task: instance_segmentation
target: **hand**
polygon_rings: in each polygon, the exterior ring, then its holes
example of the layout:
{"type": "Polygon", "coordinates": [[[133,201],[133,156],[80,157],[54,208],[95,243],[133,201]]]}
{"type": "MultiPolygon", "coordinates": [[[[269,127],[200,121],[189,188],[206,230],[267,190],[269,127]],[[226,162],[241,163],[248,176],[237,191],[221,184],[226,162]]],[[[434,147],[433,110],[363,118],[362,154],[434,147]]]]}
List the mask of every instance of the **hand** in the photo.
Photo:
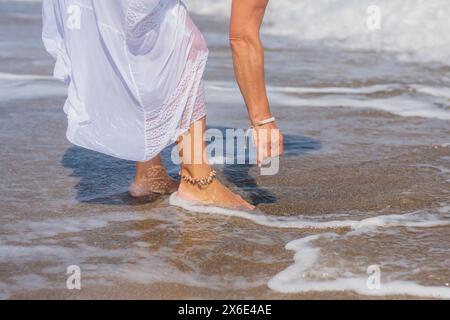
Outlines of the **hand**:
{"type": "Polygon", "coordinates": [[[284,150],[284,138],[277,126],[275,122],[273,122],[260,126],[255,126],[252,132],[254,141],[257,147],[257,164],[260,168],[265,160],[269,158],[279,157],[283,154],[284,150]]]}

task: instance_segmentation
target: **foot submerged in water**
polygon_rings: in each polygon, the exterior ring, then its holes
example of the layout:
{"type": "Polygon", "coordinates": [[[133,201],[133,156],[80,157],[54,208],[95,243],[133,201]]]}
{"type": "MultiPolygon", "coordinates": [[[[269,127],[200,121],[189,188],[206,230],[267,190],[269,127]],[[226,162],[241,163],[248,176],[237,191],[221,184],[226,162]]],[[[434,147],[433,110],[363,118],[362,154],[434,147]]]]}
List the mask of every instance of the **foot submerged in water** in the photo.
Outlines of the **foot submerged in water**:
{"type": "Polygon", "coordinates": [[[179,182],[170,177],[163,166],[154,166],[147,169],[146,174],[143,178],[137,179],[131,184],[129,191],[131,195],[135,198],[151,195],[149,194],[164,194],[162,195],[170,194],[176,191],[179,186],[179,182]]]}
{"type": "Polygon", "coordinates": [[[179,199],[186,201],[194,205],[203,206],[213,206],[227,209],[246,210],[250,210],[252,211],[256,208],[241,197],[241,196],[234,193],[232,191],[217,180],[214,180],[211,184],[205,187],[194,186],[184,182],[181,182],[176,195],[179,199]]]}

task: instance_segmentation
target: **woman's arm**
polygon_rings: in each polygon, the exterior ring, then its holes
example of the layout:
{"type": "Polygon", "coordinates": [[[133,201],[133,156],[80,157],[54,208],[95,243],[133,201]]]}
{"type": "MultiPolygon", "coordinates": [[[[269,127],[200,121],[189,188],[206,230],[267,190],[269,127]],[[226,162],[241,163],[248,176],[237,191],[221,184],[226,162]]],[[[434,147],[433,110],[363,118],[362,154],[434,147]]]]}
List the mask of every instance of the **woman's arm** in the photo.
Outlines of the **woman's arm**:
{"type": "Polygon", "coordinates": [[[246,104],[251,122],[255,126],[257,139],[258,153],[258,164],[260,165],[265,156],[273,157],[281,155],[283,151],[283,139],[274,121],[258,127],[257,123],[272,117],[266,90],[264,64],[264,49],[260,37],[260,29],[265,13],[266,8],[269,0],[233,0],[230,28],[230,40],[233,56],[235,75],[246,104]],[[277,134],[272,133],[276,130],[277,134]]]}

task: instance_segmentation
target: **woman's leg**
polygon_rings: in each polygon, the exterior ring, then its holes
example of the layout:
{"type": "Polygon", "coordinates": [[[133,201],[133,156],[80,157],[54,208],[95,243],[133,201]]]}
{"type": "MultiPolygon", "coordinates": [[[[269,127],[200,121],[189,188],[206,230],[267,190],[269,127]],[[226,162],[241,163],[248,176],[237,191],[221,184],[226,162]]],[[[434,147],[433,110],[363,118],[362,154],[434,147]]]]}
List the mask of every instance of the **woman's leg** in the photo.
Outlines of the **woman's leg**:
{"type": "Polygon", "coordinates": [[[138,197],[145,196],[151,193],[168,194],[176,191],[179,184],[174,180],[168,176],[160,155],[151,160],[146,162],[136,162],[136,173],[134,181],[130,188],[130,192],[133,197],[138,197]]]}
{"type": "MultiPolygon", "coordinates": [[[[191,125],[189,132],[182,136],[178,143],[181,161],[181,174],[196,179],[201,179],[207,177],[211,173],[212,169],[204,155],[204,151],[206,147],[204,136],[206,125],[206,118],[204,118],[191,125]]],[[[254,207],[248,203],[238,195],[237,196],[215,178],[211,184],[202,187],[188,183],[182,179],[179,186],[178,195],[183,199],[195,202],[229,208],[237,208],[254,209],[254,207]]]]}

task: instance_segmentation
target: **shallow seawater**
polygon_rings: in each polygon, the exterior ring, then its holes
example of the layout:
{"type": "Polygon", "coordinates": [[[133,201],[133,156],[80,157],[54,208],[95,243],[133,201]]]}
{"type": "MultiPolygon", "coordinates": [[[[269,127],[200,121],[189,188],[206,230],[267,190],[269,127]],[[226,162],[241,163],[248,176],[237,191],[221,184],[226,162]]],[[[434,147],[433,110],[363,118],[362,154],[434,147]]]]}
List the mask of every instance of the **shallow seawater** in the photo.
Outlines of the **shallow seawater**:
{"type": "MultiPolygon", "coordinates": [[[[66,88],[50,78],[52,62],[40,44],[40,3],[0,1],[0,130],[0,255],[0,298],[40,297],[49,298],[315,298],[417,297],[428,298],[450,298],[450,101],[450,69],[440,64],[401,62],[388,55],[359,51],[348,51],[266,35],[268,85],[274,112],[286,137],[286,153],[275,176],[261,176],[258,169],[250,165],[218,165],[223,181],[252,201],[259,209],[255,212],[192,212],[169,206],[169,197],[151,197],[135,201],[126,193],[133,174],[133,163],[116,159],[69,145],[64,136],[66,121],[62,109],[66,88]],[[67,267],[80,266],[82,290],[66,289],[67,267]]],[[[209,127],[217,129],[245,128],[249,125],[242,100],[234,83],[226,34],[226,22],[205,16],[196,16],[199,27],[205,31],[211,52],[206,77],[209,127]]],[[[177,167],[170,161],[171,148],[163,153],[171,174],[177,176],[177,167]]]]}

